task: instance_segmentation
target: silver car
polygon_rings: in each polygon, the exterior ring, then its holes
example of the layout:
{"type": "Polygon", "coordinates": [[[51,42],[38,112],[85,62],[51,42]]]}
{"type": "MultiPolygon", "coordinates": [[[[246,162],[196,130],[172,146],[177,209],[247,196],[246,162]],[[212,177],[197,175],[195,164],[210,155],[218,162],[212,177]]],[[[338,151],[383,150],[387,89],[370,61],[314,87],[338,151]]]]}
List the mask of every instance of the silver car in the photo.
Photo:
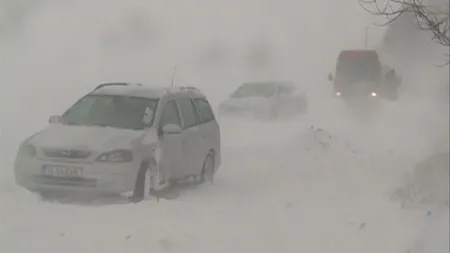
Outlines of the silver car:
{"type": "Polygon", "coordinates": [[[134,200],[141,201],[150,191],[159,191],[180,180],[191,178],[200,183],[207,181],[211,182],[221,162],[220,129],[209,103],[201,91],[194,87],[150,88],[139,84],[121,83],[106,83],[99,86],[94,90],[80,99],[61,116],[50,116],[48,127],[26,139],[20,146],[14,167],[16,183],[30,190],[40,193],[66,191],[79,193],[91,192],[105,194],[116,194],[131,193],[134,200]]]}
{"type": "Polygon", "coordinates": [[[305,92],[300,89],[292,82],[251,82],[245,83],[240,86],[224,101],[219,106],[219,116],[241,116],[262,119],[275,119],[283,117],[289,117],[294,115],[306,113],[308,109],[308,100],[305,92]]]}

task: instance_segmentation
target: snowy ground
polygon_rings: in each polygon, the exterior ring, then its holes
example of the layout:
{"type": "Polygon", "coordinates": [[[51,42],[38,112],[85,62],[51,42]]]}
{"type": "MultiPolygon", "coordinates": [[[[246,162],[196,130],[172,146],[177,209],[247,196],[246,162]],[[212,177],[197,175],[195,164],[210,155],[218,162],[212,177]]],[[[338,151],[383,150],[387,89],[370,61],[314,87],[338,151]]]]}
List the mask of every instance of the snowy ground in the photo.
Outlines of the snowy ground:
{"type": "MultiPolygon", "coordinates": [[[[408,154],[395,147],[389,151],[382,145],[375,146],[364,142],[357,142],[358,137],[340,129],[323,130],[314,126],[313,117],[307,116],[276,123],[266,123],[238,120],[222,122],[224,162],[219,172],[215,186],[186,189],[180,198],[172,200],[149,201],[137,204],[107,203],[84,205],[75,205],[41,202],[36,196],[12,186],[0,193],[0,252],[78,252],[88,253],[111,252],[181,252],[185,253],[258,252],[372,252],[399,253],[414,248],[413,252],[440,253],[448,244],[448,208],[429,215],[423,208],[406,210],[390,198],[391,191],[397,186],[395,180],[410,169],[413,161],[405,159],[408,154]]],[[[369,130],[361,127],[361,133],[369,130]]],[[[354,130],[355,126],[346,125],[354,130]]]]}

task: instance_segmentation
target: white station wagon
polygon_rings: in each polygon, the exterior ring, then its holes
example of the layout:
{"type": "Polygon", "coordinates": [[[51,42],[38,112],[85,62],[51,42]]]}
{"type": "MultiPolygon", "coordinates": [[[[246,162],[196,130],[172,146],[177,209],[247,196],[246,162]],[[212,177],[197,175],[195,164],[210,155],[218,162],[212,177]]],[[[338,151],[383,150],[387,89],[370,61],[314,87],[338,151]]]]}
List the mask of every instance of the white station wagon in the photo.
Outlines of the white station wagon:
{"type": "Polygon", "coordinates": [[[152,191],[158,191],[180,180],[191,178],[199,182],[212,181],[221,161],[220,138],[220,130],[208,100],[199,89],[192,87],[151,88],[139,84],[123,83],[106,83],[100,85],[94,90],[80,99],[61,116],[50,116],[48,127],[26,139],[20,146],[14,167],[16,183],[28,189],[42,194],[48,192],[64,192],[114,194],[132,193],[133,200],[140,201],[152,191]]]}

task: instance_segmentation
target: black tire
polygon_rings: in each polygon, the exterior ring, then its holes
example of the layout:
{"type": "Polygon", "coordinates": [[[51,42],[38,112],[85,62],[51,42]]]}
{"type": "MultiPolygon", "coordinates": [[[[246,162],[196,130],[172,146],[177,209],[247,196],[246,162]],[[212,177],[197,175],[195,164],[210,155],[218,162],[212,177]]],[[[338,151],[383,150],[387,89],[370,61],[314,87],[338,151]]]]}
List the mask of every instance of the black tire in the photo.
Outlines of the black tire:
{"type": "Polygon", "coordinates": [[[143,161],[140,166],[140,168],[137,175],[134,188],[132,198],[131,196],[131,201],[135,203],[140,202],[145,199],[145,184],[147,179],[146,174],[150,166],[151,166],[149,161],[143,161]]]}
{"type": "Polygon", "coordinates": [[[203,163],[202,171],[200,177],[200,183],[208,183],[212,184],[214,181],[215,167],[215,163],[214,158],[212,153],[209,153],[205,158],[204,162],[203,163]]]}

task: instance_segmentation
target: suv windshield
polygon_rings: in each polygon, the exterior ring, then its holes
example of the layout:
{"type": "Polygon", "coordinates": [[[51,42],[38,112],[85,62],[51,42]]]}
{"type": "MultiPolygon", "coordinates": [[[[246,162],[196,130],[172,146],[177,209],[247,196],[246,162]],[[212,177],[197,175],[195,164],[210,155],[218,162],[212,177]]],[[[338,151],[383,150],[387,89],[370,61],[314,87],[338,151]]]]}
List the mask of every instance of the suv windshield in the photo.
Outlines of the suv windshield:
{"type": "Polygon", "coordinates": [[[158,99],[151,99],[138,97],[114,95],[91,95],[86,96],[77,102],[62,115],[62,123],[70,125],[75,125],[92,126],[90,125],[109,127],[128,129],[138,130],[149,127],[153,124],[154,116],[158,102],[158,99]]]}
{"type": "Polygon", "coordinates": [[[344,52],[339,56],[338,62],[336,68],[336,78],[340,79],[343,81],[357,82],[360,81],[376,81],[380,78],[381,74],[381,67],[376,52],[357,52],[350,51],[344,52]]]}
{"type": "Polygon", "coordinates": [[[276,91],[276,84],[272,83],[246,83],[242,85],[230,96],[233,97],[237,97],[235,98],[242,97],[270,97],[275,95],[276,91]]]}

